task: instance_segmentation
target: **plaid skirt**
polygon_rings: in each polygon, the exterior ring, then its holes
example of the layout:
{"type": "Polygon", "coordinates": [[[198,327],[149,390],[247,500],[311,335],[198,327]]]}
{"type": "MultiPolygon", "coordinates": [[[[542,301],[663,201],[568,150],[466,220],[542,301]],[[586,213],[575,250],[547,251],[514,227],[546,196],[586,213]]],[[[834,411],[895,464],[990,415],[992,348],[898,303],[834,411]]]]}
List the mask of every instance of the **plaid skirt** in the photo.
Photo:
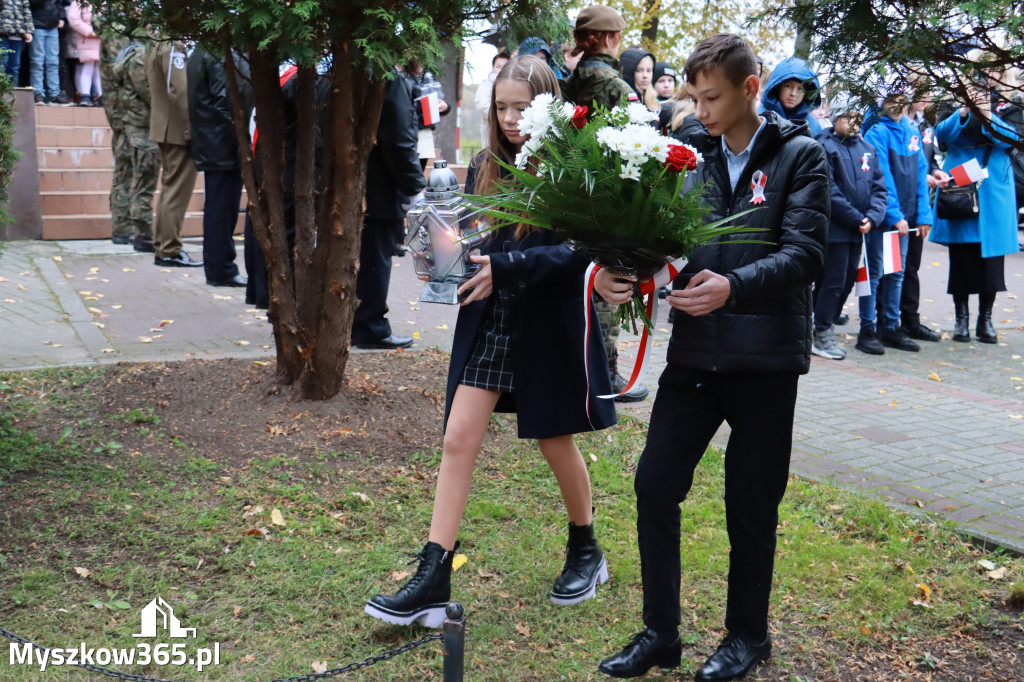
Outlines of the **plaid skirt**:
{"type": "Polygon", "coordinates": [[[514,393],[514,379],[510,347],[509,304],[505,291],[500,291],[488,298],[481,323],[472,352],[462,375],[460,383],[469,386],[507,393],[514,393]]]}

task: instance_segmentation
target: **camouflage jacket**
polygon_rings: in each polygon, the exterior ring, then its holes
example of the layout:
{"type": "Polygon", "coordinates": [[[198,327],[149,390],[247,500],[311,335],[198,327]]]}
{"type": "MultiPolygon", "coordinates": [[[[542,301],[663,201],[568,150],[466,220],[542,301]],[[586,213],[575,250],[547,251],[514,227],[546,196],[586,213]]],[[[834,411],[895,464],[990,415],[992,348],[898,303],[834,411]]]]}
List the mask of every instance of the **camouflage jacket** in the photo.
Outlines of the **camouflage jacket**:
{"type": "Polygon", "coordinates": [[[618,60],[608,55],[593,53],[584,53],[571,77],[565,81],[561,81],[563,98],[574,104],[590,107],[589,117],[593,115],[598,105],[609,109],[628,102],[631,95],[635,100],[636,96],[631,87],[621,78],[618,60]]]}
{"type": "Polygon", "coordinates": [[[104,104],[111,127],[120,127],[131,126],[148,130],[150,118],[150,92],[145,69],[145,47],[140,39],[124,44],[114,57],[108,69],[110,85],[104,84],[104,104]]]}
{"type": "Polygon", "coordinates": [[[101,81],[104,94],[103,104],[108,121],[112,128],[123,128],[123,123],[120,119],[119,92],[114,88],[113,66],[117,56],[124,47],[128,45],[130,41],[126,36],[110,31],[102,32],[100,70],[101,81]]]}
{"type": "Polygon", "coordinates": [[[34,25],[29,0],[1,0],[0,5],[0,35],[9,36],[21,36],[34,33],[34,25]]]}

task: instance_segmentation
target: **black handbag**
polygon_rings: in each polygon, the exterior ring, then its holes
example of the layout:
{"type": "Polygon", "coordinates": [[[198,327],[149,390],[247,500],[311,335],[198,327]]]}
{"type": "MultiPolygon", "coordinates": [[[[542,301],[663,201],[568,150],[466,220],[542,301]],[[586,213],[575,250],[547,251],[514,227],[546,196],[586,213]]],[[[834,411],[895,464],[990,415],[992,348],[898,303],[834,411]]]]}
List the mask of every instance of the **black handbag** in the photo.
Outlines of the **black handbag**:
{"type": "MultiPolygon", "coordinates": [[[[978,190],[980,181],[963,186],[957,186],[951,183],[944,187],[939,187],[936,203],[936,213],[938,218],[945,219],[970,219],[979,216],[979,201],[978,190]]],[[[983,158],[982,167],[987,168],[993,146],[989,145],[986,150],[983,158]]]]}

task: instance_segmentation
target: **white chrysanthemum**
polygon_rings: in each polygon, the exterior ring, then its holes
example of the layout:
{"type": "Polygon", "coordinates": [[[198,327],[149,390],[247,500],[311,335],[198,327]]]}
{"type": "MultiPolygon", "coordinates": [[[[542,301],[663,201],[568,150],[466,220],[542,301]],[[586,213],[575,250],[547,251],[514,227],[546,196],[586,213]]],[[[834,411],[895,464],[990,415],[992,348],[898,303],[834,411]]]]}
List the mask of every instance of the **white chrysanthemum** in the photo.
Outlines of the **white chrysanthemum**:
{"type": "Polygon", "coordinates": [[[620,136],[620,131],[610,126],[606,126],[598,130],[596,134],[596,138],[599,144],[610,151],[618,151],[618,143],[620,136]]]}
{"type": "Polygon", "coordinates": [[[551,106],[555,97],[549,93],[541,93],[534,98],[530,105],[523,113],[523,118],[518,122],[518,127],[521,133],[532,138],[542,139],[553,125],[552,110],[551,106]]]}
{"type": "Polygon", "coordinates": [[[522,148],[515,158],[514,165],[521,170],[525,168],[530,157],[536,154],[543,146],[543,140],[532,137],[524,143],[522,148]]]}
{"type": "Polygon", "coordinates": [[[638,181],[641,179],[641,172],[642,168],[640,164],[628,163],[623,168],[623,169],[619,176],[622,179],[638,181]]]}
{"type": "Polygon", "coordinates": [[[699,165],[703,162],[703,158],[702,154],[698,152],[696,148],[687,144],[682,145],[686,147],[694,154],[696,159],[696,163],[699,165]]]}
{"type": "Polygon", "coordinates": [[[642,124],[657,121],[659,117],[642,103],[634,102],[627,105],[626,109],[630,124],[642,124]]]}
{"type": "Polygon", "coordinates": [[[564,102],[561,111],[563,118],[570,119],[572,118],[575,109],[575,105],[570,102],[564,102]]]}

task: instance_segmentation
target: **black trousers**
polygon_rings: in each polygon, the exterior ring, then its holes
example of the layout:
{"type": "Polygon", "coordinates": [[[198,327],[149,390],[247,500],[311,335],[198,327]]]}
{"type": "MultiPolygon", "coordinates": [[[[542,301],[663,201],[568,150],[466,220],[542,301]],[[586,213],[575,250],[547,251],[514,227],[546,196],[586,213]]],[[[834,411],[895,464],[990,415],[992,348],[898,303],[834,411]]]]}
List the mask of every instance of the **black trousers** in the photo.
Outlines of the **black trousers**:
{"type": "Polygon", "coordinates": [[[643,619],[646,626],[656,630],[674,630],[680,625],[680,505],[692,486],[694,470],[723,420],[732,427],[725,458],[725,492],[726,520],[730,543],[726,629],[761,641],[767,634],[768,606],[773,574],[779,504],[787,487],[798,374],[726,374],[686,369],[669,365],[661,376],[644,451],[638,465],[635,483],[643,592],[643,619]]]}
{"type": "Polygon", "coordinates": [[[401,238],[403,223],[402,219],[388,220],[368,219],[364,220],[360,252],[360,263],[357,279],[357,296],[360,302],[354,314],[352,337],[352,344],[367,343],[383,340],[392,334],[390,323],[385,317],[388,312],[387,299],[395,246],[401,238]]]}
{"type": "Polygon", "coordinates": [[[847,297],[854,286],[862,248],[862,243],[833,242],[828,245],[822,274],[815,286],[814,309],[815,330],[822,331],[832,326],[840,313],[847,297]]]}
{"type": "Polygon", "coordinates": [[[224,282],[237,276],[239,272],[236,262],[236,251],[233,239],[233,235],[237,222],[243,183],[239,169],[224,171],[205,171],[205,193],[203,220],[203,257],[206,280],[216,282],[224,282]]]}
{"type": "Polygon", "coordinates": [[[922,256],[924,239],[919,232],[908,234],[908,242],[906,262],[904,269],[902,290],[900,304],[901,325],[907,328],[917,326],[920,322],[919,310],[920,298],[920,287],[919,272],[922,256]]]}

